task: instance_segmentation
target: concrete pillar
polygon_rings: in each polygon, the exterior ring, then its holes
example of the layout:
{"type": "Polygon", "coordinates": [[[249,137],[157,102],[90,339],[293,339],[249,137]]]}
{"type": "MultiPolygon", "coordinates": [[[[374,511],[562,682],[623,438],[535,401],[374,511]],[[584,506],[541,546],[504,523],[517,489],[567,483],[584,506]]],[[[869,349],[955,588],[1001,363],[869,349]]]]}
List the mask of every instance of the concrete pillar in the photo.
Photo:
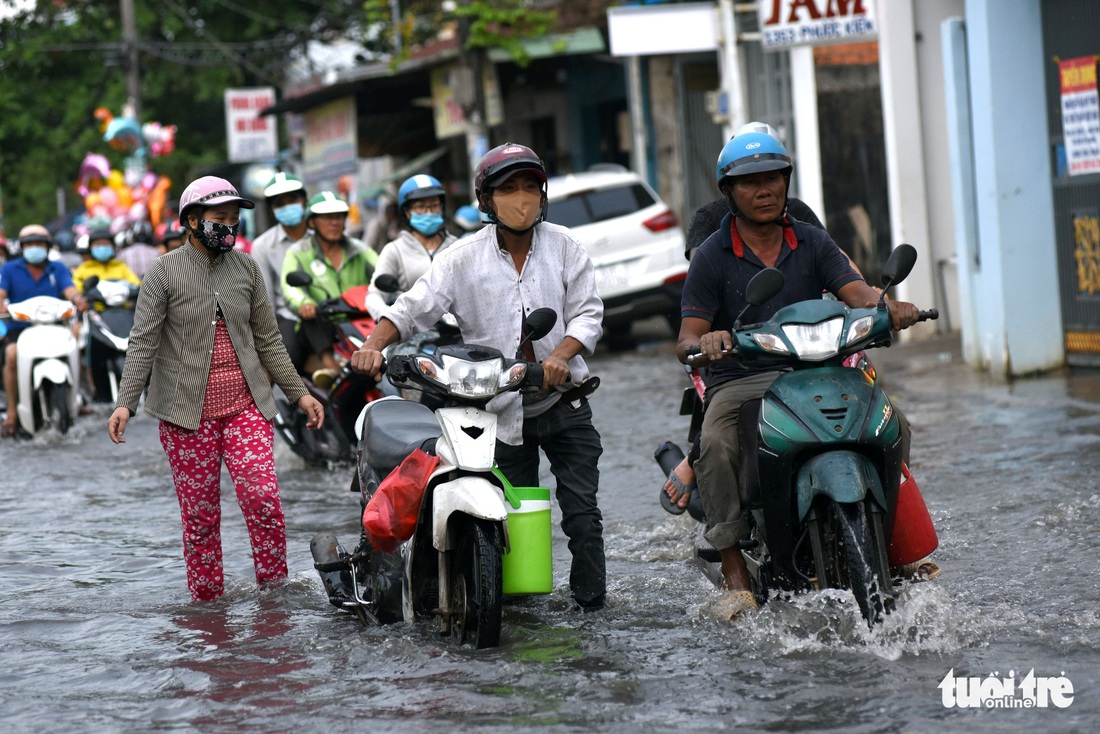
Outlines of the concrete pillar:
{"type": "Polygon", "coordinates": [[[789,51],[794,129],[794,149],[796,153],[796,178],[799,198],[818,214],[824,224],[828,227],[824,200],[818,116],[816,73],[812,46],[798,46],[789,51]]]}
{"type": "Polygon", "coordinates": [[[1057,267],[1044,68],[1051,61],[1043,56],[1040,0],[1017,0],[1008,4],[997,0],[966,0],[966,27],[974,164],[979,266],[975,273],[971,296],[978,321],[977,348],[980,354],[971,362],[998,374],[1023,375],[1061,366],[1065,360],[1057,267]]]}
{"type": "Polygon", "coordinates": [[[966,41],[966,22],[961,18],[951,18],[944,21],[941,28],[943,55],[948,142],[953,200],[955,249],[960,311],[953,316],[959,324],[964,359],[976,366],[981,365],[983,360],[978,337],[980,331],[975,294],[975,282],[980,270],[976,204],[970,92],[968,80],[968,57],[966,41]]]}
{"type": "MultiPolygon", "coordinates": [[[[926,307],[936,303],[936,263],[931,244],[925,188],[924,151],[922,133],[915,32],[912,0],[891,0],[879,14],[879,58],[892,245],[907,243],[917,248],[919,256],[917,264],[909,278],[897,288],[898,298],[926,307]]],[[[902,333],[904,337],[933,332],[935,325],[926,322],[902,333]]]]}

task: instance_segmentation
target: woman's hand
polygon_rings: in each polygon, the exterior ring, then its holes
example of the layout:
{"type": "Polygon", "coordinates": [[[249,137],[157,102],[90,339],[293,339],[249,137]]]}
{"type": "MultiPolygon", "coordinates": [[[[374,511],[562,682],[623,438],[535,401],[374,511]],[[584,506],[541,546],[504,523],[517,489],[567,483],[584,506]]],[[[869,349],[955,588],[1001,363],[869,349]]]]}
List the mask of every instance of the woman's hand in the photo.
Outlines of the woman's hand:
{"type": "Polygon", "coordinates": [[[319,429],[323,426],[324,418],[324,409],[320,402],[311,395],[307,393],[300,398],[297,405],[305,412],[308,418],[307,424],[307,428],[315,430],[319,429]]]}
{"type": "Polygon", "coordinates": [[[127,423],[130,417],[130,412],[128,408],[124,407],[117,407],[108,420],[108,429],[110,440],[116,444],[125,443],[124,433],[127,423]]]}

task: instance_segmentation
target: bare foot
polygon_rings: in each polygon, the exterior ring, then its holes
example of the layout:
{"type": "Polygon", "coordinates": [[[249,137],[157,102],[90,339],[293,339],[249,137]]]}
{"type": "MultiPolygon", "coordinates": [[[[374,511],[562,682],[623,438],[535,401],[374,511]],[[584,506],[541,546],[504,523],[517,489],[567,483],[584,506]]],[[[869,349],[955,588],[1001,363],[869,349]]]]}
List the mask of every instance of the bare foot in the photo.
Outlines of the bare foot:
{"type": "Polygon", "coordinates": [[[686,508],[690,500],[691,494],[696,488],[695,473],[685,457],[674,469],[672,474],[680,482],[678,487],[671,475],[665,484],[664,490],[672,503],[682,508],[686,508]]]}

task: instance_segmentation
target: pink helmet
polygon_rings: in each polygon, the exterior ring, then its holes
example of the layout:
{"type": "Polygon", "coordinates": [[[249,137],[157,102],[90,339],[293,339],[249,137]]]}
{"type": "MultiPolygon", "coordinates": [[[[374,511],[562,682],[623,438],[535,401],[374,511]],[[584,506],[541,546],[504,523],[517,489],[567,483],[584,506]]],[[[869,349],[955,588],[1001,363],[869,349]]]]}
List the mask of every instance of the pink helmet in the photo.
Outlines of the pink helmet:
{"type": "Polygon", "coordinates": [[[234,186],[228,181],[222,178],[211,176],[204,176],[190,183],[183,192],[180,199],[179,220],[181,227],[187,228],[186,216],[189,210],[195,206],[207,207],[229,202],[238,202],[242,208],[252,209],[255,205],[253,201],[240,196],[234,186]]]}

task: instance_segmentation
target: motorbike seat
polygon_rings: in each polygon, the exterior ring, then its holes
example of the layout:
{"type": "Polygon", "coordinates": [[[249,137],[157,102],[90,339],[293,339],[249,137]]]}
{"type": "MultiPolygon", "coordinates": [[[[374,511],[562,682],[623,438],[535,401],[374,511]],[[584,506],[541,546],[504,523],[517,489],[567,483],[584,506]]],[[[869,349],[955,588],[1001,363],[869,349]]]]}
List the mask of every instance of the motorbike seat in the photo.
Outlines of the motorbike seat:
{"type": "Polygon", "coordinates": [[[367,458],[369,465],[377,470],[381,476],[385,476],[426,440],[439,438],[441,430],[433,412],[422,404],[406,400],[387,398],[370,403],[365,414],[360,442],[360,450],[367,458]]]}
{"type": "Polygon", "coordinates": [[[757,460],[759,431],[758,426],[762,400],[758,398],[742,403],[738,420],[738,433],[740,444],[739,489],[742,506],[747,509],[759,509],[762,505],[762,497],[757,460]]]}

